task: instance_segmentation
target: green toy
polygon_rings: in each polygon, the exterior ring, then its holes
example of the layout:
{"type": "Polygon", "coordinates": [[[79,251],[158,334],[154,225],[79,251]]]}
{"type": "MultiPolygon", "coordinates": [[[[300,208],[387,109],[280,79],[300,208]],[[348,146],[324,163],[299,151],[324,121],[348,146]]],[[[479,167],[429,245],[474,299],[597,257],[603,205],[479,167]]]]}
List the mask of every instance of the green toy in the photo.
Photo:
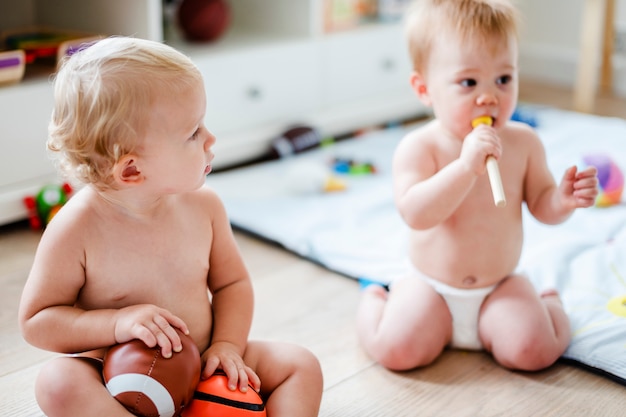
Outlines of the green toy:
{"type": "Polygon", "coordinates": [[[24,204],[29,212],[29,223],[33,229],[41,229],[45,227],[67,201],[72,192],[72,188],[69,184],[65,183],[61,185],[52,184],[46,185],[34,196],[28,196],[24,198],[24,204]]]}

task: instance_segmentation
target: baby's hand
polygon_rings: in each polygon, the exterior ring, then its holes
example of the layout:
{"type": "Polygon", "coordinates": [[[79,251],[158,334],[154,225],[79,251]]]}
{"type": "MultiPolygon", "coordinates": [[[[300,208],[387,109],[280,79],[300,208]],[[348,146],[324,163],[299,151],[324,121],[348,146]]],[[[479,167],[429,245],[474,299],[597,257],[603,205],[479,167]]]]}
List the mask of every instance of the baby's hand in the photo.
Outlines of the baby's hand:
{"type": "Polygon", "coordinates": [[[203,359],[207,360],[202,374],[202,378],[208,378],[218,369],[222,369],[226,374],[228,378],[228,388],[234,391],[238,387],[241,392],[246,392],[249,384],[258,392],[260,389],[260,379],[252,369],[246,365],[233,344],[226,342],[217,342],[212,344],[209,348],[203,355],[203,359]]]}
{"type": "Polygon", "coordinates": [[[488,156],[492,156],[499,160],[502,153],[502,149],[500,139],[497,135],[493,127],[486,125],[479,125],[468,134],[464,140],[460,158],[475,175],[480,175],[484,174],[486,170],[485,164],[488,156]]]}
{"type": "Polygon", "coordinates": [[[116,343],[121,343],[136,339],[140,339],[149,347],[160,346],[162,356],[168,358],[172,356],[172,352],[178,352],[182,350],[182,342],[174,327],[179,328],[185,335],[190,333],[184,321],[167,310],[150,304],[143,304],[123,308],[117,311],[114,332],[116,343]]]}
{"type": "Polygon", "coordinates": [[[589,207],[593,205],[598,194],[598,188],[597,169],[594,167],[589,167],[582,171],[577,171],[577,166],[573,166],[566,170],[559,187],[559,191],[563,204],[567,207],[572,209],[589,207]]]}

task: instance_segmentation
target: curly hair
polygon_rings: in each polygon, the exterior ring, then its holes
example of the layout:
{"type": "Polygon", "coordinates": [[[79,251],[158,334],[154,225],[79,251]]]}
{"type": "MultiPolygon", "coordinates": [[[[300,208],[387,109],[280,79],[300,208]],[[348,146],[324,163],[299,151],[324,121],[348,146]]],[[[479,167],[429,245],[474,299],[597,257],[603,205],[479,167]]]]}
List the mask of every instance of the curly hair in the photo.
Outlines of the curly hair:
{"type": "Polygon", "coordinates": [[[408,41],[409,53],[414,69],[419,72],[423,71],[426,67],[434,39],[442,32],[452,32],[466,40],[487,40],[493,38],[507,40],[512,36],[517,38],[520,17],[517,9],[511,0],[415,0],[409,8],[405,17],[405,36],[408,41]]]}
{"type": "Polygon", "coordinates": [[[111,188],[113,167],[121,157],[133,151],[144,135],[149,111],[157,99],[179,92],[198,83],[202,78],[197,68],[188,57],[171,47],[158,42],[126,37],[110,37],[85,47],[62,61],[59,70],[54,78],[54,106],[50,123],[47,147],[57,159],[59,168],[71,178],[100,189],[111,188]]]}

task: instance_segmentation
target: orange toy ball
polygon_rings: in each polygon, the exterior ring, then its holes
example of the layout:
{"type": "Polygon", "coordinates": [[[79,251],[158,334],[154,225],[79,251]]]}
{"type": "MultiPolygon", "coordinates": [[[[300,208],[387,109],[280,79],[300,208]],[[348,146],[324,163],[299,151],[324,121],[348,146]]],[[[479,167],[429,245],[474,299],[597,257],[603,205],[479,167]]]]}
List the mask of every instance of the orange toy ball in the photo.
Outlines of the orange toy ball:
{"type": "Polygon", "coordinates": [[[137,416],[144,417],[169,417],[178,416],[183,407],[191,401],[196,385],[200,379],[201,363],[199,352],[195,344],[191,338],[178,331],[182,341],[183,347],[182,351],[167,359],[162,356],[159,347],[149,348],[141,340],[134,340],[111,347],[104,357],[103,370],[103,376],[107,389],[124,407],[137,416]]]}
{"type": "Polygon", "coordinates": [[[187,39],[193,41],[212,41],[218,39],[226,30],[230,23],[230,9],[228,3],[224,0],[183,0],[178,9],[178,22],[187,39]]]}
{"type": "Polygon", "coordinates": [[[183,411],[181,417],[266,417],[266,412],[264,404],[258,393],[250,386],[247,392],[244,393],[239,390],[232,391],[228,388],[226,375],[223,373],[216,373],[209,378],[200,382],[196,388],[193,399],[183,411]]]}

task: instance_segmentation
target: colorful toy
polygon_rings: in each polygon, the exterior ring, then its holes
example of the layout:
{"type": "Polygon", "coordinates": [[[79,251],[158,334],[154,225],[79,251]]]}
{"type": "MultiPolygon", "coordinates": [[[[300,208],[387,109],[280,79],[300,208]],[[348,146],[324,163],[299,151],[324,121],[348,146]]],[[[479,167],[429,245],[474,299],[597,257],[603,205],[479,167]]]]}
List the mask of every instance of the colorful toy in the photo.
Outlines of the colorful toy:
{"type": "Polygon", "coordinates": [[[230,23],[231,14],[229,4],[224,0],[183,0],[178,9],[178,22],[188,40],[208,42],[218,39],[226,30],[230,23]]]}
{"type": "Polygon", "coordinates": [[[318,131],[311,127],[303,125],[298,125],[289,128],[279,136],[273,139],[271,143],[271,149],[270,153],[272,158],[280,158],[303,152],[320,146],[324,143],[324,140],[318,131]]]}
{"type": "Polygon", "coordinates": [[[91,46],[97,42],[101,39],[100,37],[90,36],[92,37],[87,37],[69,40],[61,43],[58,49],[57,56],[57,62],[61,62],[62,59],[66,56],[70,56],[77,52],[84,50],[91,46]]]}
{"type": "Polygon", "coordinates": [[[51,58],[56,59],[57,53],[60,45],[64,42],[76,38],[78,35],[74,33],[69,33],[50,31],[31,31],[29,32],[19,32],[5,36],[4,42],[7,48],[24,51],[26,64],[32,64],[37,60],[51,58]]]}
{"type": "Polygon", "coordinates": [[[375,174],[377,171],[375,165],[369,162],[360,162],[352,159],[340,158],[335,158],[332,162],[332,166],[334,171],[339,174],[360,175],[375,174]]]}
{"type": "Polygon", "coordinates": [[[188,336],[177,330],[183,345],[183,350],[166,359],[162,355],[159,347],[150,348],[145,345],[143,341],[135,340],[113,346],[106,353],[103,364],[103,376],[106,387],[109,391],[124,407],[137,416],[146,417],[158,416],[163,417],[177,416],[181,411],[192,399],[195,388],[200,379],[201,363],[199,352],[193,340],[188,336]]]}
{"type": "Polygon", "coordinates": [[[209,378],[200,382],[197,387],[194,394],[193,399],[183,411],[180,417],[266,417],[266,412],[263,401],[258,393],[250,386],[246,393],[239,390],[231,391],[228,387],[226,374],[219,372],[213,375],[209,378]]]}
{"type": "Polygon", "coordinates": [[[532,111],[527,109],[517,107],[512,115],[511,120],[520,122],[528,125],[534,128],[538,127],[538,122],[532,111]]]}
{"type": "Polygon", "coordinates": [[[19,82],[23,77],[25,70],[25,54],[23,50],[0,52],[0,85],[15,83],[19,82]]]}
{"type": "MultiPolygon", "coordinates": [[[[496,159],[492,156],[487,156],[486,163],[487,171],[491,187],[495,205],[498,207],[506,207],[506,199],[498,166],[496,159]]],[[[472,127],[475,128],[481,124],[485,124],[491,126],[493,123],[493,119],[488,116],[482,116],[472,120],[472,127]]]]}
{"type": "Polygon", "coordinates": [[[34,196],[26,196],[23,201],[25,206],[29,212],[29,223],[33,229],[40,229],[46,226],[54,216],[67,201],[72,192],[72,187],[67,183],[60,185],[50,184],[45,186],[34,196]]]}
{"type": "Polygon", "coordinates": [[[324,164],[312,162],[298,161],[293,163],[283,175],[286,188],[290,193],[301,195],[342,191],[346,189],[347,185],[342,179],[337,176],[332,174],[328,168],[324,164]]]}
{"type": "Polygon", "coordinates": [[[618,165],[606,154],[590,154],[583,157],[583,161],[586,166],[595,166],[598,172],[599,192],[595,204],[598,207],[608,207],[612,205],[620,204],[624,187],[624,176],[618,165]]]}

